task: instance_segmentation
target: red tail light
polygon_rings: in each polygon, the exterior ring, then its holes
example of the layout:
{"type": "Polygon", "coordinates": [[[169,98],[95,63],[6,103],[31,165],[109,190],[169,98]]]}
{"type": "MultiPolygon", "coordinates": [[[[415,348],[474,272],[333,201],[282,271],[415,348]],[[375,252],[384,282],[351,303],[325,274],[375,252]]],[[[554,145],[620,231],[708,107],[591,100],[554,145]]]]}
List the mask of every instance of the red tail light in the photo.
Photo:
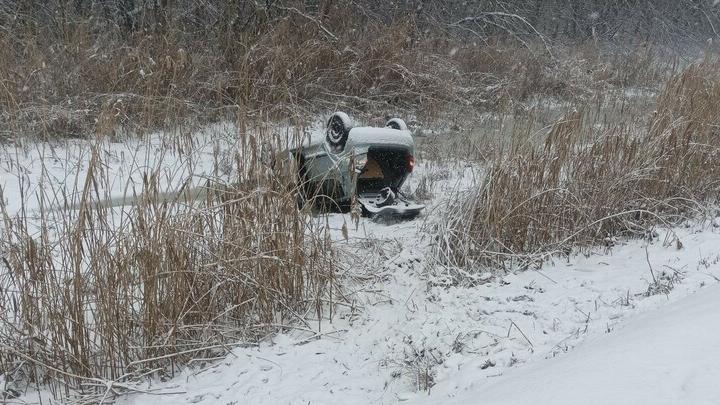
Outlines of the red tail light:
{"type": "Polygon", "coordinates": [[[415,164],[415,159],[413,155],[409,154],[407,156],[407,168],[409,172],[412,172],[414,168],[415,164]]]}

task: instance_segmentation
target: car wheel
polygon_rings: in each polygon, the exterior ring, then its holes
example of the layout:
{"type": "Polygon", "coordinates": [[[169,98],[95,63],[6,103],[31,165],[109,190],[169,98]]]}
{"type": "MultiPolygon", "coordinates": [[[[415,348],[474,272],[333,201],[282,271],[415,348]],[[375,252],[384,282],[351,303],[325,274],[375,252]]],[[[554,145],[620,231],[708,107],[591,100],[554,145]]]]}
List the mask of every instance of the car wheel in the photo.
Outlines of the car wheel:
{"type": "Polygon", "coordinates": [[[326,132],[326,141],[332,148],[334,152],[341,152],[344,148],[348,138],[350,130],[352,127],[351,121],[348,115],[342,112],[337,112],[332,115],[328,121],[326,132]]]}
{"type": "Polygon", "coordinates": [[[391,128],[398,130],[408,130],[408,128],[406,124],[403,119],[397,118],[392,118],[387,122],[385,126],[391,128]]]}

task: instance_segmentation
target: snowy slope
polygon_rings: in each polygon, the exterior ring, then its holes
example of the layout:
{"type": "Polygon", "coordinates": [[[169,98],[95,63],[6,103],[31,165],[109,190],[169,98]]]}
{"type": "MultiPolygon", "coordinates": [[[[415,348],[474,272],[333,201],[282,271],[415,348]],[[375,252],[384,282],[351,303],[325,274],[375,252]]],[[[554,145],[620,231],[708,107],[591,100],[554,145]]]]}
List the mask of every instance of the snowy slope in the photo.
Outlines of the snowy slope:
{"type": "MultiPolygon", "coordinates": [[[[716,228],[702,223],[675,230],[659,230],[652,240],[621,241],[616,247],[549,263],[540,271],[529,271],[489,278],[474,286],[448,284],[442,268],[432,256],[433,235],[426,233],[426,223],[437,220],[446,196],[454,189],[466,187],[473,171],[468,169],[463,177],[453,175],[435,185],[428,210],[417,220],[392,224],[378,224],[363,218],[355,230],[349,215],[333,214],[328,221],[340,251],[341,271],[350,305],[338,307],[332,321],[309,322],[313,330],[294,330],[252,348],[238,348],[222,362],[188,370],[166,383],[150,380],[138,388],[154,395],[129,395],[120,403],[142,405],[189,403],[212,404],[353,404],[444,403],[449,401],[481,403],[483,387],[506,380],[513,381],[513,374],[527,367],[542,368],[573,353],[576,347],[613,335],[622,328],[633,329],[634,320],[643,313],[658,313],[700,290],[716,284],[720,278],[720,235],[716,228]],[[669,294],[647,294],[652,279],[650,265],[658,278],[674,280],[669,294]],[[343,237],[342,227],[348,226],[348,240],[343,237]]],[[[421,165],[411,181],[438,168],[421,165]]]]}
{"type": "MultiPolygon", "coordinates": [[[[448,396],[440,403],[461,405],[481,404],[486,405],[563,404],[651,404],[655,405],[674,404],[720,404],[720,286],[714,285],[676,303],[632,318],[612,333],[592,339],[577,349],[561,357],[538,362],[526,368],[509,371],[503,379],[487,382],[462,392],[456,392],[452,383],[441,384],[437,389],[448,396]]],[[[437,404],[439,395],[434,396],[424,403],[437,404]]]]}
{"type": "MultiPolygon", "coordinates": [[[[237,349],[223,362],[185,371],[181,376],[167,382],[149,381],[140,388],[155,395],[131,395],[120,403],[144,405],[187,403],[216,404],[384,404],[485,403],[483,391],[507,380],[507,385],[497,386],[497,401],[507,401],[506,395],[516,395],[518,405],[532,398],[536,389],[530,384],[524,394],[518,380],[530,380],[521,373],[527,367],[534,376],[543,376],[543,368],[568,362],[566,374],[559,370],[555,388],[562,389],[569,374],[578,380],[586,378],[596,394],[611,381],[595,383],[592,368],[580,369],[584,356],[601,359],[628,344],[626,351],[615,354],[622,359],[637,344],[658,337],[632,360],[627,358],[625,376],[646,374],[641,368],[648,352],[663,362],[662,347],[679,349],[695,342],[707,345],[714,335],[700,329],[672,325],[684,316],[689,324],[698,311],[708,320],[717,314],[706,304],[695,308],[680,302],[698,290],[708,289],[705,299],[718,291],[720,235],[712,227],[661,232],[651,243],[633,240],[608,251],[547,265],[542,272],[531,271],[494,278],[474,287],[434,285],[435,262],[426,256],[433,241],[422,232],[422,220],[386,225],[363,221],[356,232],[351,227],[349,241],[341,241],[340,228],[351,219],[340,214],[330,217],[330,226],[338,233],[338,247],[359,260],[347,270],[372,281],[349,283],[350,295],[355,297],[354,307],[341,309],[331,322],[312,323],[313,333],[299,330],[279,336],[254,348],[237,349]],[[651,279],[647,257],[657,273],[678,271],[678,279],[670,293],[645,296],[651,279]],[[664,243],[666,232],[683,240],[684,248],[664,243]],[[591,354],[575,354],[587,342],[591,354]],[[311,338],[315,332],[323,334],[320,339],[311,338]],[[666,311],[669,317],[664,326],[662,318],[666,311]],[[428,380],[435,385],[427,392],[428,380]]],[[[683,369],[665,376],[674,382],[661,390],[650,391],[648,395],[665,398],[668,390],[682,396],[683,377],[694,371],[701,375],[706,364],[688,356],[683,369]]],[[[623,364],[620,360],[609,374],[606,364],[597,373],[606,377],[618,376],[623,364]]],[[[667,368],[652,368],[656,374],[628,385],[642,387],[642,381],[656,381],[667,368]]],[[[694,399],[714,400],[709,391],[700,388],[694,399]]],[[[528,403],[554,403],[551,385],[544,401],[528,403]]],[[[549,381],[540,379],[537,385],[546,386],[549,381]]],[[[694,383],[702,386],[706,380],[700,378],[694,383]]]]}

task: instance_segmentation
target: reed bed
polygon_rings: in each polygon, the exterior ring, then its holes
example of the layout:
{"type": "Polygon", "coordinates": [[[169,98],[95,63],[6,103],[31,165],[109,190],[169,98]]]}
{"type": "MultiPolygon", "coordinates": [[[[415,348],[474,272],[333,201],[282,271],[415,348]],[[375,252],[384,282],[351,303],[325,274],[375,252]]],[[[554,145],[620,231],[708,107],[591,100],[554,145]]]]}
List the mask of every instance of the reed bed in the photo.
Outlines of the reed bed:
{"type": "Polygon", "coordinates": [[[609,113],[602,104],[578,106],[566,114],[546,131],[537,131],[526,121],[513,126],[512,134],[488,162],[486,175],[481,183],[449,209],[445,224],[439,225],[440,241],[438,253],[447,264],[466,268],[491,264],[502,267],[508,265],[525,267],[537,265],[551,255],[565,255],[584,246],[613,245],[618,237],[646,235],[657,225],[676,225],[689,218],[703,215],[708,204],[716,203],[720,195],[720,138],[718,134],[720,114],[715,106],[720,102],[720,66],[716,58],[710,56],[700,63],[692,65],[669,79],[656,99],[655,109],[642,116],[620,113],[617,106],[609,113]]]}
{"type": "MultiPolygon", "coordinates": [[[[83,398],[91,402],[109,400],[126,391],[144,376],[172,375],[180,366],[222,357],[235,347],[255,345],[269,334],[295,327],[314,333],[308,322],[323,319],[335,281],[333,253],[327,235],[318,229],[307,211],[297,207],[294,163],[287,159],[265,159],[269,155],[256,136],[246,136],[243,148],[234,155],[234,173],[229,181],[214,179],[198,190],[187,185],[173,193],[163,193],[158,176],[151,170],[143,177],[142,193],[126,195],[130,205],[113,208],[105,185],[109,179],[102,148],[93,145],[86,177],[77,179],[76,191],[50,184],[38,192],[39,210],[24,206],[14,214],[2,203],[3,227],[0,249],[3,253],[0,274],[0,368],[7,378],[43,384],[60,397],[83,398]]],[[[265,141],[278,138],[269,133],[261,135],[265,141]]]]}

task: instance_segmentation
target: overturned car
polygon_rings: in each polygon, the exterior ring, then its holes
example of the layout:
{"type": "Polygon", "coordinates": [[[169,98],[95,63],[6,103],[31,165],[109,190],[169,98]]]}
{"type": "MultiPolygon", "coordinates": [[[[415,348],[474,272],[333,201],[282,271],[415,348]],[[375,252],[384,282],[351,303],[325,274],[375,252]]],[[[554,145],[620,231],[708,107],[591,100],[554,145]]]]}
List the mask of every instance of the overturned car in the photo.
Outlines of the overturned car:
{"type": "Polygon", "coordinates": [[[297,159],[302,196],[305,201],[318,201],[324,206],[332,206],[342,209],[350,206],[354,198],[358,202],[366,216],[376,216],[416,217],[425,206],[406,199],[400,192],[400,188],[413,170],[415,163],[413,138],[404,121],[398,118],[389,119],[385,127],[353,127],[347,113],[335,112],[328,121],[325,136],[310,139],[301,146],[291,150],[292,155],[297,159]]]}

